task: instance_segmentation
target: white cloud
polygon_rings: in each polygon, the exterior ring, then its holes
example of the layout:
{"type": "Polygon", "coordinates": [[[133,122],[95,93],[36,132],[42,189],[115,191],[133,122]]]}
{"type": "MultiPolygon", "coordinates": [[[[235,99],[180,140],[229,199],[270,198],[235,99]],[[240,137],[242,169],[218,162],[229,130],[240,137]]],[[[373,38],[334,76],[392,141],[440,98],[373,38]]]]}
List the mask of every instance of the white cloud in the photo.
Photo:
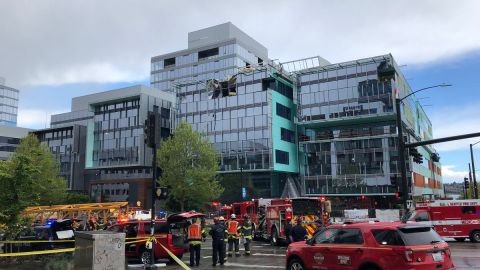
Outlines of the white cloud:
{"type": "Polygon", "coordinates": [[[17,126],[34,129],[39,129],[46,128],[50,126],[50,118],[52,114],[57,114],[68,110],[58,111],[51,111],[40,109],[22,109],[24,110],[19,110],[17,120],[17,126]]]}
{"type": "Polygon", "coordinates": [[[145,79],[148,75],[149,70],[145,69],[141,70],[141,72],[135,72],[128,70],[121,70],[110,63],[94,63],[81,66],[73,66],[63,70],[41,70],[37,72],[36,76],[26,83],[33,85],[55,85],[79,83],[87,82],[94,83],[106,83],[119,82],[140,81],[145,79]]]}
{"type": "Polygon", "coordinates": [[[455,168],[458,166],[452,165],[442,165],[442,174],[443,180],[445,183],[454,182],[454,181],[458,182],[462,180],[463,178],[468,176],[468,171],[455,170],[455,168]]]}
{"type": "Polygon", "coordinates": [[[228,2],[219,0],[203,1],[159,1],[147,0],[141,1],[93,0],[71,1],[51,0],[39,1],[17,0],[0,1],[0,34],[2,41],[0,53],[0,73],[14,86],[21,86],[27,83],[49,84],[130,81],[148,77],[150,57],[186,48],[187,32],[221,23],[231,21],[268,48],[271,58],[278,58],[283,61],[318,55],[335,62],[382,54],[391,52],[401,64],[428,63],[467,53],[480,48],[480,38],[478,34],[480,2],[475,0],[453,1],[446,0],[404,1],[364,0],[326,1],[256,1],[228,2]]]}
{"type": "MultiPolygon", "coordinates": [[[[464,134],[480,132],[480,121],[478,117],[478,112],[480,107],[480,103],[468,105],[469,106],[442,107],[442,110],[435,111],[431,114],[430,118],[432,122],[434,133],[434,137],[438,138],[464,134]]],[[[443,143],[434,145],[436,149],[441,152],[445,152],[463,149],[464,150],[469,149],[469,144],[474,143],[480,140],[480,136],[476,138],[466,139],[443,143]]]]}

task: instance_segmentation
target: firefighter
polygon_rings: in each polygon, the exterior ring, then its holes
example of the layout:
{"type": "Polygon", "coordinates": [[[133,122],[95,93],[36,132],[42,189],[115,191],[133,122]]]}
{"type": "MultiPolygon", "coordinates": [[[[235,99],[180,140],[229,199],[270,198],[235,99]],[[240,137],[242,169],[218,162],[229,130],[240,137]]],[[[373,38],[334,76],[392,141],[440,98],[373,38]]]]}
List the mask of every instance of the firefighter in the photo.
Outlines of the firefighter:
{"type": "Polygon", "coordinates": [[[243,225],[240,227],[241,235],[244,239],[245,256],[249,256],[251,254],[250,247],[251,242],[253,237],[253,226],[254,226],[252,222],[247,214],[245,214],[244,217],[243,225]]]}
{"type": "Polygon", "coordinates": [[[226,239],[226,227],[224,223],[224,218],[222,217],[218,217],[220,218],[214,218],[214,225],[211,229],[209,233],[211,235],[212,239],[212,248],[213,252],[212,257],[212,266],[216,266],[217,262],[219,262],[223,267],[225,260],[225,244],[224,239],[226,239]]]}
{"type": "Polygon", "coordinates": [[[294,226],[291,232],[292,242],[296,242],[303,241],[307,238],[308,233],[306,229],[302,226],[302,219],[300,218],[298,218],[296,224],[295,228],[294,226]]]}
{"type": "Polygon", "coordinates": [[[190,265],[191,267],[196,266],[198,267],[200,262],[200,255],[202,240],[202,234],[204,233],[202,229],[200,224],[198,223],[196,218],[192,218],[192,223],[188,228],[188,240],[189,244],[190,260],[190,265]]]}
{"type": "Polygon", "coordinates": [[[286,239],[287,241],[287,245],[288,245],[293,242],[292,239],[291,233],[293,228],[291,218],[288,217],[286,221],[285,232],[286,239]]]}
{"type": "Polygon", "coordinates": [[[236,219],[236,215],[232,214],[230,219],[227,224],[228,244],[228,257],[232,257],[233,253],[232,255],[233,248],[235,248],[235,256],[240,256],[239,249],[239,224],[237,220],[236,219]]]}

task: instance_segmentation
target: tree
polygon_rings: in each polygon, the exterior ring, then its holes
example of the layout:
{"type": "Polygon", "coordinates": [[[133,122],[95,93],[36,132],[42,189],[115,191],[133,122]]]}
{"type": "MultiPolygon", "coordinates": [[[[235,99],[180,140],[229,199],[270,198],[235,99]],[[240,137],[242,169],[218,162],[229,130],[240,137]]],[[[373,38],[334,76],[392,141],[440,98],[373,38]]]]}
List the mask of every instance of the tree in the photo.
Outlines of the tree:
{"type": "Polygon", "coordinates": [[[185,211],[185,205],[202,203],[213,199],[219,197],[223,190],[216,178],[216,173],[218,169],[218,158],[215,150],[210,142],[197,131],[193,131],[191,126],[187,122],[183,121],[177,127],[173,136],[161,142],[158,152],[158,162],[162,172],[158,182],[160,186],[169,186],[171,199],[178,202],[181,212],[185,211]]]}
{"type": "Polygon", "coordinates": [[[21,141],[16,150],[8,160],[0,162],[0,206],[0,223],[7,227],[7,235],[14,236],[19,229],[19,227],[25,220],[21,217],[21,213],[26,207],[38,205],[50,205],[64,202],[67,196],[65,180],[59,176],[59,164],[50,151],[47,146],[40,144],[35,135],[30,134],[21,141]]]}

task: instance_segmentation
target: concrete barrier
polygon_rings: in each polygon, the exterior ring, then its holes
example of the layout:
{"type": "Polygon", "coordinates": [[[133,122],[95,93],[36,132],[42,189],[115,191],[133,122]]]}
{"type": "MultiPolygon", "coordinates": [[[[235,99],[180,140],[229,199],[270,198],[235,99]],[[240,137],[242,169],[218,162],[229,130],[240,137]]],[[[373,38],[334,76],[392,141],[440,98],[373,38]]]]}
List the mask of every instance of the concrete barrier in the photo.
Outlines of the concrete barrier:
{"type": "Polygon", "coordinates": [[[91,231],[87,232],[75,232],[75,243],[74,264],[76,270],[110,270],[125,269],[125,233],[118,233],[106,231],[91,231]]]}

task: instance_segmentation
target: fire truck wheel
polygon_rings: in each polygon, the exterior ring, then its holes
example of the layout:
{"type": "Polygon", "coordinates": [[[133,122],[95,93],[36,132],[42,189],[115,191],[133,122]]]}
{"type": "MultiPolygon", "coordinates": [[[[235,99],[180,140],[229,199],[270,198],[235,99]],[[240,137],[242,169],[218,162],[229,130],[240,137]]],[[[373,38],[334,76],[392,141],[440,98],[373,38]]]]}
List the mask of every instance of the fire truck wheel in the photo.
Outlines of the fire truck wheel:
{"type": "Polygon", "coordinates": [[[480,230],[476,230],[472,232],[470,236],[470,241],[476,243],[480,242],[480,230]]]}
{"type": "Polygon", "coordinates": [[[276,228],[277,227],[273,227],[271,231],[272,232],[271,241],[270,240],[271,244],[271,245],[276,246],[279,244],[278,232],[276,228]]]}
{"type": "Polygon", "coordinates": [[[466,239],[467,238],[453,238],[458,242],[464,242],[466,239]]]}

